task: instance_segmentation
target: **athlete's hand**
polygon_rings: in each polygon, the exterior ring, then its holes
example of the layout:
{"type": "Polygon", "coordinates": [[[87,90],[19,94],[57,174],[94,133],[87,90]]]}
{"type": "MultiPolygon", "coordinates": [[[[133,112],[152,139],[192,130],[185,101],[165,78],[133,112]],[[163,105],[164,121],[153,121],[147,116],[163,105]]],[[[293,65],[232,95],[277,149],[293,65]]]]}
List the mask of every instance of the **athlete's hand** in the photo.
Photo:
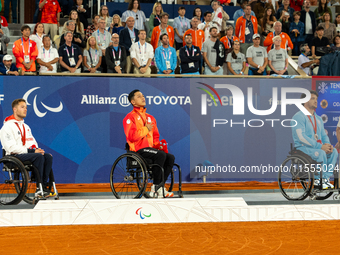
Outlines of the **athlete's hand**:
{"type": "Polygon", "coordinates": [[[325,151],[327,155],[328,154],[331,153],[333,149],[332,145],[328,144],[323,144],[321,148],[321,149],[325,151]]]}
{"type": "Polygon", "coordinates": [[[39,153],[43,155],[45,154],[43,153],[45,153],[43,149],[39,148],[37,148],[36,150],[35,148],[35,153],[39,153]]]}
{"type": "Polygon", "coordinates": [[[153,128],[153,124],[148,124],[148,122],[145,126],[147,127],[150,132],[153,128]]]}

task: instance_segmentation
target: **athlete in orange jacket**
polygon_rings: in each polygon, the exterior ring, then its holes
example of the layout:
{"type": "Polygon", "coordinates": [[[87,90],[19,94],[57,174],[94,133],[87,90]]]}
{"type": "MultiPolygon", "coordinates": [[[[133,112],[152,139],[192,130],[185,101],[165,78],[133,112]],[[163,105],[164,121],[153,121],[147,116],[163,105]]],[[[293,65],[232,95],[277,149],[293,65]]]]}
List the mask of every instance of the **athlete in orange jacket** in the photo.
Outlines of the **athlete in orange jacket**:
{"type": "MultiPolygon", "coordinates": [[[[160,143],[159,138],[159,134],[155,118],[151,115],[146,113],[146,104],[144,95],[138,90],[134,90],[129,94],[128,99],[134,108],[131,112],[127,114],[123,121],[123,126],[127,141],[131,150],[136,152],[144,158],[152,160],[152,163],[163,167],[164,171],[164,180],[167,180],[173,166],[175,158],[172,154],[167,153],[159,148],[160,143]]],[[[163,197],[163,190],[162,175],[159,167],[152,167],[153,177],[153,184],[150,191],[150,195],[152,198],[156,190],[159,197],[163,197]]],[[[173,197],[173,193],[167,191],[164,186],[164,197],[173,197]]]]}
{"type": "Polygon", "coordinates": [[[22,38],[14,42],[12,52],[16,59],[16,64],[17,68],[22,68],[23,71],[34,72],[36,71],[36,68],[35,61],[38,55],[38,50],[35,42],[29,39],[30,34],[31,30],[29,26],[28,25],[24,25],[21,29],[22,34],[22,38]]]}
{"type": "Polygon", "coordinates": [[[247,19],[250,20],[253,26],[253,34],[257,34],[258,32],[258,22],[256,18],[257,17],[252,16],[251,13],[251,9],[250,5],[247,5],[244,11],[245,13],[246,14],[242,16],[237,19],[235,27],[235,37],[236,35],[239,39],[241,43],[245,43],[245,37],[246,31],[248,28],[246,27],[247,21],[247,19]]]}

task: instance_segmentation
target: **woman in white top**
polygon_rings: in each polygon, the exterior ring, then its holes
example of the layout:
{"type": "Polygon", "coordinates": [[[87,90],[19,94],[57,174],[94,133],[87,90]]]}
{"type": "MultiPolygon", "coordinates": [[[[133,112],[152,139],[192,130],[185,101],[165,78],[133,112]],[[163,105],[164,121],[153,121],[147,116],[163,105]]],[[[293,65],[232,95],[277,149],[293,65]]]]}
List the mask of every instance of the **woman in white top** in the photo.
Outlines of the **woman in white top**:
{"type": "MultiPolygon", "coordinates": [[[[84,26],[83,23],[80,22],[77,11],[75,10],[70,11],[69,20],[73,20],[74,21],[76,25],[76,29],[75,31],[81,34],[82,38],[86,37],[85,36],[84,26]]],[[[63,27],[62,34],[64,34],[67,30],[66,22],[65,22],[63,27]]]]}
{"type": "Polygon", "coordinates": [[[39,53],[42,50],[43,46],[42,39],[45,34],[44,33],[44,25],[42,23],[38,22],[35,26],[32,34],[30,35],[29,39],[35,42],[36,42],[37,48],[39,53]]]}
{"type": "Polygon", "coordinates": [[[109,16],[109,10],[107,6],[106,5],[102,5],[100,8],[99,14],[100,16],[101,17],[105,19],[106,25],[105,27],[108,28],[112,22],[112,17],[109,16]]]}
{"type": "Polygon", "coordinates": [[[97,44],[96,38],[94,36],[90,36],[87,41],[86,49],[84,50],[83,55],[83,60],[84,72],[87,73],[101,73],[101,68],[102,56],[102,52],[99,48],[97,44]]]}

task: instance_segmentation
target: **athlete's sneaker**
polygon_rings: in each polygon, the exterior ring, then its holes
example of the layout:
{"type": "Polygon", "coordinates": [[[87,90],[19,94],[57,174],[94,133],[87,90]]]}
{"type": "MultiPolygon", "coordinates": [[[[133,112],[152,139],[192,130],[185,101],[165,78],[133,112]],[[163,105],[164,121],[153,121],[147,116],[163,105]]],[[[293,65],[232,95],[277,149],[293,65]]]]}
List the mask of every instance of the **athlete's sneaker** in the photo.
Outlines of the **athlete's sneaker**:
{"type": "Polygon", "coordinates": [[[45,196],[46,198],[49,197],[55,197],[57,195],[56,192],[52,191],[45,186],[43,187],[44,193],[47,193],[47,196],[45,196]]]}
{"type": "Polygon", "coordinates": [[[46,198],[49,197],[49,195],[48,197],[49,193],[44,191],[43,192],[38,188],[36,189],[35,198],[40,199],[46,198]]]}
{"type": "MultiPolygon", "coordinates": [[[[164,186],[164,193],[166,198],[168,197],[172,197],[174,196],[173,192],[168,192],[166,188],[164,186]]],[[[158,198],[163,198],[163,187],[160,187],[157,191],[158,194],[158,198]]],[[[155,191],[155,185],[153,185],[152,184],[151,189],[149,193],[150,197],[154,197],[155,191]]]]}
{"type": "Polygon", "coordinates": [[[155,193],[155,185],[153,185],[152,184],[151,189],[149,193],[149,195],[152,199],[154,197],[155,193]]]}
{"type": "MultiPolygon", "coordinates": [[[[328,189],[329,187],[325,182],[324,180],[326,179],[323,179],[322,185],[322,189],[328,189]]],[[[314,182],[314,186],[319,186],[320,188],[320,180],[319,179],[315,179],[314,182]]]]}
{"type": "Polygon", "coordinates": [[[329,179],[323,179],[323,183],[324,183],[331,189],[335,188],[334,187],[334,186],[330,181],[329,179]]]}

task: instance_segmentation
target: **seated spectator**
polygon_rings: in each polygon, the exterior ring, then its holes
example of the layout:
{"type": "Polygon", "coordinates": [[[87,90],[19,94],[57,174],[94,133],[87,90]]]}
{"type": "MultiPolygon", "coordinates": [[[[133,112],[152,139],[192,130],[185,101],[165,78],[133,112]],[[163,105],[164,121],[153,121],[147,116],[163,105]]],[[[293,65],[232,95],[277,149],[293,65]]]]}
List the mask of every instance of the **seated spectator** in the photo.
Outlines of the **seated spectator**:
{"type": "MultiPolygon", "coordinates": [[[[6,55],[3,57],[3,61],[0,64],[0,72],[4,75],[13,75],[18,76],[19,74],[18,69],[12,61],[12,56],[8,55],[6,55]]],[[[24,70],[22,74],[23,76],[24,72],[24,70]]]]}
{"type": "MultiPolygon", "coordinates": [[[[245,13],[244,11],[249,2],[248,0],[242,0],[241,3],[241,9],[238,10],[234,12],[233,19],[236,24],[237,19],[241,17],[242,15],[243,17],[245,13]]],[[[252,16],[256,17],[255,13],[251,10],[251,16],[252,16]]]]}
{"type": "Polygon", "coordinates": [[[94,36],[90,36],[88,40],[87,41],[86,49],[84,49],[83,55],[83,59],[84,73],[101,73],[102,69],[101,67],[102,59],[102,51],[98,46],[96,39],[94,36]]]}
{"type": "Polygon", "coordinates": [[[40,22],[45,25],[44,26],[44,31],[48,36],[49,32],[53,41],[55,39],[53,38],[57,35],[58,29],[60,25],[59,20],[60,22],[60,15],[61,9],[59,4],[57,0],[53,0],[49,1],[45,0],[40,0],[39,7],[39,9],[42,9],[41,18],[40,22]]]}
{"type": "Polygon", "coordinates": [[[35,42],[30,40],[29,37],[31,32],[31,28],[27,25],[23,25],[21,28],[22,37],[19,40],[15,41],[13,47],[12,52],[16,59],[16,65],[19,70],[20,67],[23,71],[28,72],[35,72],[36,70],[36,66],[35,61],[38,55],[38,50],[35,42]]]}
{"type": "Polygon", "coordinates": [[[304,38],[305,39],[303,35],[304,33],[304,25],[300,20],[301,13],[297,11],[295,12],[294,13],[294,21],[291,23],[290,28],[290,32],[289,34],[291,39],[294,46],[293,50],[293,54],[294,56],[298,56],[300,54],[299,49],[300,49],[300,45],[304,42],[304,38]]]}
{"type": "Polygon", "coordinates": [[[296,11],[300,11],[302,10],[303,2],[305,1],[301,0],[290,0],[290,7],[294,9],[296,11]]]}
{"type": "Polygon", "coordinates": [[[253,37],[253,46],[252,46],[247,49],[247,53],[246,56],[249,67],[248,75],[266,75],[266,67],[268,62],[268,58],[266,49],[264,47],[260,46],[260,35],[256,33],[253,37]]]}
{"type": "Polygon", "coordinates": [[[198,29],[204,31],[205,39],[206,40],[210,37],[210,33],[209,32],[211,27],[215,27],[218,28],[216,24],[212,22],[212,12],[208,11],[207,10],[204,14],[204,23],[202,23],[198,25],[198,29]]]}
{"type": "Polygon", "coordinates": [[[119,34],[120,32],[124,27],[122,25],[120,17],[118,14],[114,14],[112,18],[112,22],[109,29],[109,33],[112,35],[114,33],[115,33],[119,34]]]}
{"type": "Polygon", "coordinates": [[[338,14],[337,13],[336,18],[334,22],[334,23],[336,26],[337,34],[340,35],[340,14],[338,14]]]}
{"type": "Polygon", "coordinates": [[[263,39],[265,39],[270,32],[274,32],[274,27],[273,25],[276,21],[276,19],[274,15],[274,10],[272,7],[268,7],[264,12],[263,18],[259,21],[261,28],[263,39]]]}
{"type": "Polygon", "coordinates": [[[129,73],[131,72],[132,62],[130,55],[130,50],[132,43],[139,41],[138,34],[138,30],[134,28],[134,22],[135,22],[133,17],[128,17],[126,21],[127,27],[121,30],[120,34],[119,35],[119,44],[125,48],[126,52],[126,65],[123,65],[126,67],[126,71],[125,69],[124,72],[129,73]]]}
{"type": "Polygon", "coordinates": [[[336,35],[333,40],[333,44],[334,44],[332,47],[333,50],[336,51],[340,51],[340,35],[336,35]]]}
{"type": "Polygon", "coordinates": [[[83,0],[75,0],[75,3],[73,7],[71,8],[76,11],[77,11],[80,23],[84,24],[83,25],[83,28],[87,28],[88,26],[88,17],[89,19],[91,15],[91,11],[90,13],[88,6],[83,4],[83,0]]]}
{"type": "Polygon", "coordinates": [[[151,38],[152,34],[153,28],[159,26],[161,22],[160,21],[160,16],[163,12],[163,10],[161,2],[156,2],[153,7],[153,10],[149,18],[149,33],[148,37],[151,38]]]}
{"type": "Polygon", "coordinates": [[[285,34],[289,34],[290,25],[291,23],[289,15],[286,11],[285,14],[286,15],[283,15],[281,19],[278,20],[281,22],[282,26],[282,32],[287,33],[285,34]]]}
{"type": "Polygon", "coordinates": [[[323,15],[323,22],[318,25],[321,26],[324,28],[324,37],[326,37],[327,38],[329,42],[333,42],[333,40],[337,33],[335,24],[331,23],[330,20],[331,15],[327,12],[326,11],[323,15]]]}
{"type": "Polygon", "coordinates": [[[313,39],[311,44],[312,58],[316,58],[316,56],[324,56],[325,54],[322,49],[322,47],[330,47],[330,44],[327,38],[323,36],[324,32],[324,28],[320,26],[319,25],[316,29],[317,36],[313,39]]]}
{"type": "Polygon", "coordinates": [[[3,56],[7,54],[7,45],[9,44],[10,40],[11,39],[7,36],[6,35],[2,29],[1,27],[0,29],[0,59],[1,63],[2,61],[3,56]]]}
{"type": "Polygon", "coordinates": [[[40,66],[39,74],[40,73],[56,73],[57,71],[57,66],[56,64],[59,60],[59,55],[57,49],[53,48],[51,45],[51,40],[49,36],[45,35],[43,37],[43,45],[42,50],[40,50],[38,55],[37,62],[40,66]]]}
{"type": "Polygon", "coordinates": [[[39,52],[43,49],[43,45],[42,41],[44,34],[45,36],[44,29],[44,25],[42,23],[38,22],[35,26],[34,29],[33,34],[30,35],[30,38],[31,40],[36,42],[37,48],[39,52]]]}
{"type": "MultiPolygon", "coordinates": [[[[107,46],[108,47],[109,47],[111,40],[110,41],[111,34],[106,30],[105,29],[105,20],[102,18],[100,18],[98,22],[99,26],[98,25],[98,30],[93,32],[92,36],[93,36],[96,38],[98,47],[102,52],[102,56],[106,57],[105,56],[107,46]]],[[[102,58],[101,65],[103,74],[107,72],[107,67],[105,59],[106,58],[102,58]]]]}
{"type": "Polygon", "coordinates": [[[160,36],[164,34],[164,33],[168,35],[169,46],[172,47],[174,46],[174,32],[173,27],[172,27],[167,24],[168,22],[169,14],[165,12],[164,12],[160,15],[161,19],[161,24],[153,29],[152,35],[151,38],[151,42],[150,42],[154,49],[155,51],[160,45],[161,47],[162,43],[160,39],[160,36]]]}
{"type": "MultiPolygon", "coordinates": [[[[184,34],[184,38],[187,34],[190,34],[192,37],[192,44],[195,46],[199,47],[200,49],[201,50],[203,43],[205,39],[205,36],[203,31],[199,29],[198,28],[199,19],[197,17],[193,17],[191,21],[191,29],[187,30],[184,34]]],[[[185,40],[183,43],[183,46],[185,46],[185,40]]]]}
{"type": "Polygon", "coordinates": [[[283,6],[278,9],[276,13],[276,19],[278,20],[282,20],[283,17],[287,15],[289,16],[289,21],[292,22],[293,20],[293,14],[295,10],[289,6],[290,4],[290,0],[283,0],[283,6]]]}
{"type": "Polygon", "coordinates": [[[110,25],[112,22],[112,17],[109,16],[109,10],[107,6],[106,5],[102,5],[100,8],[99,14],[100,18],[104,18],[105,22],[105,26],[106,28],[110,27],[110,25]]]}
{"type": "Polygon", "coordinates": [[[127,62],[127,56],[126,51],[124,46],[119,45],[120,37],[118,34],[112,34],[111,41],[112,39],[112,45],[109,46],[106,50],[105,59],[106,57],[107,71],[109,73],[116,73],[120,74],[125,73],[126,66],[127,62]]]}
{"type": "Polygon", "coordinates": [[[240,39],[235,36],[233,36],[233,28],[232,26],[228,26],[226,30],[226,36],[222,37],[220,40],[223,44],[225,49],[225,53],[226,57],[232,50],[232,47],[235,41],[240,41],[238,40],[240,39]]]}
{"type": "Polygon", "coordinates": [[[319,65],[320,62],[319,59],[315,59],[311,61],[309,60],[308,56],[310,53],[310,49],[308,45],[309,44],[304,44],[300,46],[300,51],[301,53],[298,59],[298,66],[308,75],[312,75],[311,68],[312,68],[316,65],[319,65]]]}
{"type": "Polygon", "coordinates": [[[234,41],[234,42],[232,51],[228,54],[226,59],[228,72],[224,74],[235,75],[244,75],[244,73],[246,66],[246,59],[244,54],[240,52],[240,43],[238,40],[234,41]]]}
{"type": "Polygon", "coordinates": [[[259,0],[255,5],[254,9],[255,15],[258,21],[263,18],[266,9],[274,9],[273,5],[272,4],[269,0],[259,0]]]}
{"type": "MultiPolygon", "coordinates": [[[[66,27],[67,31],[72,32],[73,37],[72,42],[72,44],[76,44],[78,47],[82,49],[86,47],[86,45],[83,39],[82,38],[81,34],[77,32],[75,32],[75,22],[72,20],[68,20],[66,23],[66,27]]],[[[60,46],[66,43],[65,42],[66,37],[62,35],[60,38],[60,46]]],[[[64,35],[67,33],[65,31],[64,35]]]]}
{"type": "Polygon", "coordinates": [[[134,28],[138,30],[142,29],[144,30],[145,29],[145,25],[146,19],[144,12],[141,9],[139,0],[130,0],[129,7],[128,5],[128,10],[123,13],[122,16],[122,23],[125,28],[127,18],[132,17],[135,19],[134,28]]]}
{"type": "MultiPolygon", "coordinates": [[[[82,52],[79,46],[75,44],[72,43],[73,35],[71,31],[67,31],[63,36],[65,40],[65,44],[61,45],[58,52],[59,54],[59,62],[61,66],[61,71],[64,73],[80,73],[81,71],[82,57],[82,52]]],[[[69,21],[73,23],[75,22],[71,21],[69,21]]]]}
{"type": "Polygon", "coordinates": [[[289,35],[284,32],[282,32],[282,25],[280,21],[276,21],[274,24],[274,32],[270,32],[266,38],[263,44],[267,47],[267,52],[274,48],[273,40],[272,40],[275,36],[279,35],[280,36],[282,41],[281,46],[281,48],[288,50],[290,50],[294,48],[294,46],[289,36],[289,35]]]}
{"type": "Polygon", "coordinates": [[[178,8],[178,12],[179,16],[174,19],[173,28],[174,28],[175,36],[176,50],[179,50],[183,45],[183,36],[186,31],[190,28],[190,20],[185,17],[185,13],[186,13],[185,7],[181,6],[178,8]]]}
{"type": "Polygon", "coordinates": [[[154,56],[154,50],[151,44],[147,43],[146,40],[146,31],[144,30],[140,30],[139,29],[138,34],[139,41],[132,44],[130,50],[130,54],[134,68],[134,74],[151,74],[151,67],[150,69],[151,62],[154,56]]]}
{"type": "Polygon", "coordinates": [[[180,62],[181,74],[186,74],[199,75],[200,63],[202,57],[201,54],[199,47],[193,45],[192,42],[192,38],[191,34],[187,34],[184,38],[185,42],[186,45],[184,47],[180,48],[179,53],[180,62]]]}
{"type": "Polygon", "coordinates": [[[157,48],[156,47],[155,54],[155,60],[156,66],[158,70],[158,74],[174,74],[174,72],[177,66],[177,59],[176,50],[172,47],[169,44],[169,36],[165,33],[160,36],[160,42],[163,44],[157,48]]]}
{"type": "Polygon", "coordinates": [[[1,23],[0,27],[3,32],[3,34],[7,36],[8,37],[10,37],[9,29],[8,28],[8,24],[5,18],[6,17],[0,16],[0,25],[1,23]]]}
{"type": "Polygon", "coordinates": [[[314,10],[316,20],[316,24],[318,25],[322,22],[324,13],[327,12],[330,14],[330,20],[332,20],[331,8],[327,7],[327,0],[319,0],[318,6],[319,7],[314,10]]]}
{"type": "Polygon", "coordinates": [[[92,20],[92,25],[88,26],[86,30],[85,37],[84,41],[85,39],[86,43],[88,39],[95,31],[97,31],[99,26],[98,22],[100,17],[99,15],[95,15],[92,20]]]}
{"type": "Polygon", "coordinates": [[[206,75],[223,75],[223,64],[225,59],[224,48],[223,43],[218,40],[218,32],[217,28],[213,27],[210,30],[210,38],[205,41],[202,48],[203,58],[205,62],[205,67],[204,71],[206,75]]]}
{"type": "MultiPolygon", "coordinates": [[[[75,32],[79,33],[81,35],[81,39],[84,39],[85,37],[84,27],[83,23],[81,23],[78,16],[78,12],[74,10],[73,9],[70,13],[69,17],[69,21],[74,21],[75,25],[75,32]]],[[[65,22],[63,28],[62,33],[63,35],[66,31],[70,31],[67,27],[67,22],[65,22]]]]}
{"type": "Polygon", "coordinates": [[[222,30],[224,32],[226,28],[226,23],[229,19],[229,15],[224,11],[218,0],[213,0],[211,4],[212,8],[214,11],[212,17],[212,22],[217,25],[218,32],[219,34],[222,30]]]}
{"type": "Polygon", "coordinates": [[[288,55],[286,50],[281,48],[281,41],[282,41],[281,37],[277,35],[273,39],[274,48],[268,52],[268,64],[271,69],[271,70],[270,74],[287,75],[288,75],[287,69],[288,67],[288,55]]]}
{"type": "Polygon", "coordinates": [[[199,21],[199,24],[204,22],[204,20],[202,14],[202,10],[198,7],[196,7],[193,12],[193,17],[197,17],[199,21]]]}

